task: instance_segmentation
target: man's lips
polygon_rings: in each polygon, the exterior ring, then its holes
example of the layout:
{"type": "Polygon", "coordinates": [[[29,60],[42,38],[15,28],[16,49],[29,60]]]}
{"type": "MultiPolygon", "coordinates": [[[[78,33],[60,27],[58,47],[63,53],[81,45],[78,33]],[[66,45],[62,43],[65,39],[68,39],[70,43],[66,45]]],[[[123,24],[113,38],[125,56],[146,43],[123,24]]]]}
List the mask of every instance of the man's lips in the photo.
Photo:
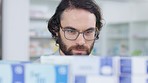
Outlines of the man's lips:
{"type": "Polygon", "coordinates": [[[80,54],[86,54],[86,50],[73,50],[73,53],[80,54]]]}

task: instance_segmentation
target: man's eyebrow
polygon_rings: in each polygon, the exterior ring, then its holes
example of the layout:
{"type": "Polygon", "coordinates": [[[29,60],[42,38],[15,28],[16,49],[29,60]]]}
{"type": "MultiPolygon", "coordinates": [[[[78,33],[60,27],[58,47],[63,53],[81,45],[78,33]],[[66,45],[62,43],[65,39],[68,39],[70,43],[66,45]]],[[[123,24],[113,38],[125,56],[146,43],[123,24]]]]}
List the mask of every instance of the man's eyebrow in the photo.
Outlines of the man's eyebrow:
{"type": "Polygon", "coordinates": [[[63,29],[67,29],[78,30],[70,26],[65,26],[67,27],[63,27],[63,29]]]}
{"type": "Polygon", "coordinates": [[[91,27],[87,29],[84,31],[91,30],[95,30],[97,28],[91,27]]]}
{"type": "MultiPolygon", "coordinates": [[[[63,27],[63,29],[68,29],[77,30],[78,32],[78,30],[70,26],[65,26],[67,27],[63,27]]],[[[85,30],[83,31],[91,30],[95,30],[96,28],[95,27],[91,27],[85,30]]]]}

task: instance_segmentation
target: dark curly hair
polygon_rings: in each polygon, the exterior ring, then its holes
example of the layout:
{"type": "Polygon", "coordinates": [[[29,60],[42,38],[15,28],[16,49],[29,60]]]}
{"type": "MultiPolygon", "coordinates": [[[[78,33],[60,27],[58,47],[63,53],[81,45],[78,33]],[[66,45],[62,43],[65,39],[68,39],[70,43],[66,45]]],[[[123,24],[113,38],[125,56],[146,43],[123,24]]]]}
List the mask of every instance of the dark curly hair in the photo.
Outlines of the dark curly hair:
{"type": "Polygon", "coordinates": [[[83,9],[90,12],[91,13],[93,13],[96,17],[96,27],[98,28],[97,37],[96,39],[100,38],[99,37],[99,33],[102,27],[102,19],[100,7],[96,4],[94,0],[61,0],[61,1],[58,6],[56,10],[54,15],[49,19],[48,24],[48,30],[51,32],[52,36],[55,40],[57,44],[59,43],[58,40],[58,35],[57,37],[56,33],[59,32],[60,28],[60,22],[61,16],[64,10],[71,8],[71,9],[74,8],[79,9],[83,9]]]}

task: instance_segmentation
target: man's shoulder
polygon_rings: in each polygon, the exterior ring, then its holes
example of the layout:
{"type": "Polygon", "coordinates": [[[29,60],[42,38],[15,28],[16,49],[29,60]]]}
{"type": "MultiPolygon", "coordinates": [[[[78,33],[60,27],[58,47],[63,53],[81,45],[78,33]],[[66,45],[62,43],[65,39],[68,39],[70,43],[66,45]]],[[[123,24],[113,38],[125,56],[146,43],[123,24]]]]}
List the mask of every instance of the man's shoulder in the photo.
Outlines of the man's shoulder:
{"type": "MultiPolygon", "coordinates": [[[[41,56],[60,56],[60,55],[59,51],[56,51],[56,52],[49,54],[45,54],[41,56]]],[[[33,62],[38,63],[40,62],[40,59],[41,55],[40,57],[33,61],[33,62]]]]}

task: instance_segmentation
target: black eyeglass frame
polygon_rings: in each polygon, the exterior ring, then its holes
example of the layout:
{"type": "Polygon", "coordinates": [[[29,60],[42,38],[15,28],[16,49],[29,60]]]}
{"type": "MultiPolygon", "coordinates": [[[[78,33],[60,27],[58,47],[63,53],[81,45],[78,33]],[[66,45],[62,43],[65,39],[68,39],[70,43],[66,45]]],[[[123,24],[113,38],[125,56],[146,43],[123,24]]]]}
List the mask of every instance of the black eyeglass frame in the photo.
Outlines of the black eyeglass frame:
{"type": "Polygon", "coordinates": [[[99,33],[99,31],[96,26],[95,31],[95,35],[94,39],[91,39],[89,40],[85,38],[84,33],[88,30],[86,30],[82,32],[78,32],[80,31],[76,30],[78,33],[77,37],[74,39],[70,39],[65,36],[65,31],[67,30],[63,28],[65,27],[60,26],[61,29],[64,33],[64,37],[68,40],[74,41],[75,40],[79,37],[80,34],[83,34],[83,38],[88,41],[97,40],[98,39],[97,36],[99,33]]]}

